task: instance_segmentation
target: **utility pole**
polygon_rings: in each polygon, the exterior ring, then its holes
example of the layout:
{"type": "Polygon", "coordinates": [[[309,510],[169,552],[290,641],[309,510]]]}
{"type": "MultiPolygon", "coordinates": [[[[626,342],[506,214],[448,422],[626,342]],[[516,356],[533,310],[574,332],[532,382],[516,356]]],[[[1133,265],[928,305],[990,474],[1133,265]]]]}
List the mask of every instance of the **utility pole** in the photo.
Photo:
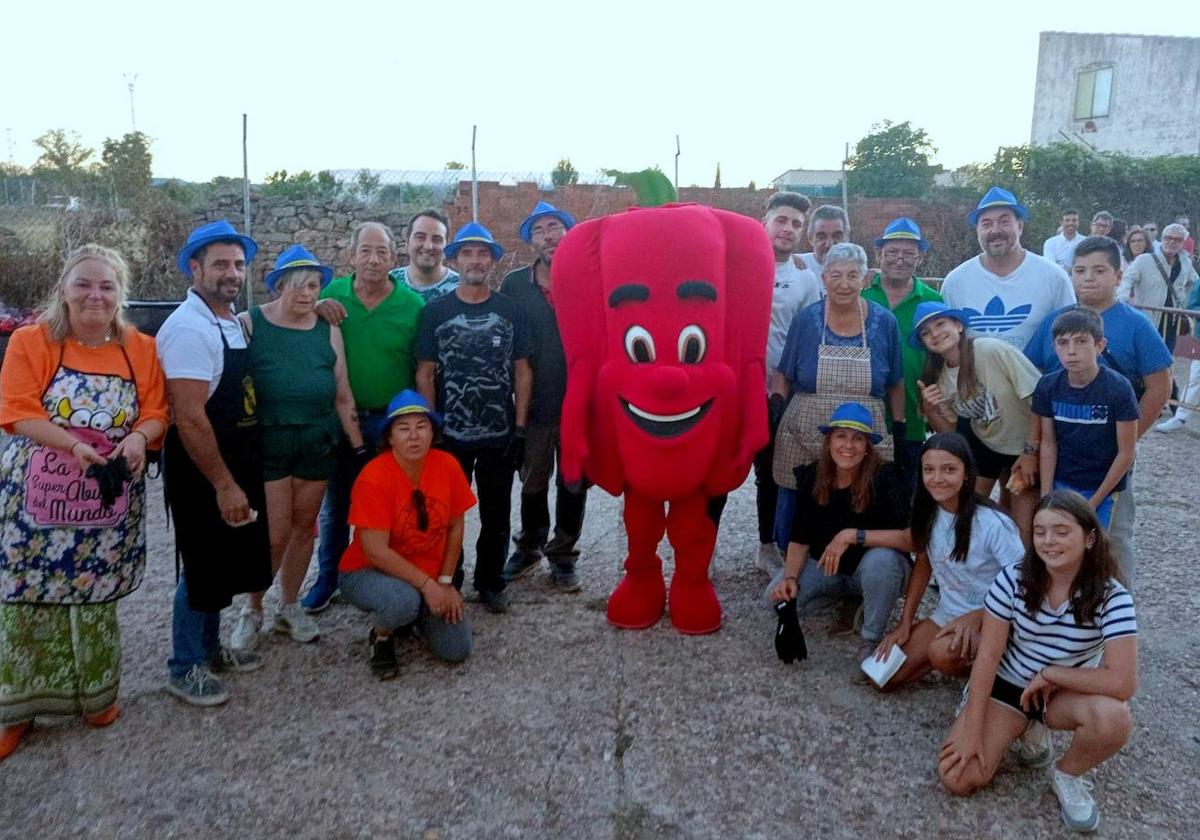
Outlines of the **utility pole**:
{"type": "Polygon", "coordinates": [[[136,123],[134,105],[134,87],[138,74],[125,74],[124,77],[127,83],[128,90],[129,94],[131,123],[132,131],[136,132],[136,123]]]}
{"type": "Polygon", "coordinates": [[[676,138],[676,143],[677,149],[674,158],[675,167],[674,168],[674,184],[677,195],[679,188],[679,179],[678,175],[679,165],[679,158],[681,153],[679,136],[677,133],[676,138]]]}

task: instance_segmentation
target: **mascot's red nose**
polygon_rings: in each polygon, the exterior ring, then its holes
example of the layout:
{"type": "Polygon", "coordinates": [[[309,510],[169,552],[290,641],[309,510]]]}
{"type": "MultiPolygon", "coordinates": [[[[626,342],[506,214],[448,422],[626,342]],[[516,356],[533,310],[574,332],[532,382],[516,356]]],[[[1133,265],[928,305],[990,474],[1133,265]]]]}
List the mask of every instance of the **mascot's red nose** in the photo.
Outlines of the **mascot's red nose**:
{"type": "Polygon", "coordinates": [[[689,384],[688,376],[684,371],[676,367],[664,366],[656,368],[649,373],[649,383],[655,395],[667,398],[675,398],[681,396],[687,391],[689,384]]]}

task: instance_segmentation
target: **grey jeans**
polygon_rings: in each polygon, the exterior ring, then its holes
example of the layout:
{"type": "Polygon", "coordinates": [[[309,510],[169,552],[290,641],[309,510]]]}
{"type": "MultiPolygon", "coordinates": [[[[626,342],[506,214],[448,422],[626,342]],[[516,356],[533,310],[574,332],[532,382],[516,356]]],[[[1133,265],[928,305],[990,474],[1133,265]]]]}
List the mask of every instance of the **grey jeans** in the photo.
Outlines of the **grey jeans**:
{"type": "Polygon", "coordinates": [[[381,629],[394,630],[414,623],[422,636],[428,640],[435,656],[447,662],[461,662],[469,656],[472,650],[472,635],[471,626],[466,616],[457,624],[447,623],[430,611],[418,591],[408,583],[374,569],[364,569],[342,575],[339,580],[342,596],[353,605],[372,614],[371,619],[375,626],[381,629]]]}
{"type": "MultiPolygon", "coordinates": [[[[815,558],[809,557],[798,580],[797,612],[802,613],[807,606],[817,600],[842,598],[851,594],[863,597],[864,616],[861,636],[866,641],[877,642],[882,639],[892,612],[905,586],[910,569],[908,557],[892,548],[877,547],[868,549],[852,575],[826,575],[815,558]]],[[[768,595],[781,581],[785,572],[781,570],[768,587],[768,595]]]]}

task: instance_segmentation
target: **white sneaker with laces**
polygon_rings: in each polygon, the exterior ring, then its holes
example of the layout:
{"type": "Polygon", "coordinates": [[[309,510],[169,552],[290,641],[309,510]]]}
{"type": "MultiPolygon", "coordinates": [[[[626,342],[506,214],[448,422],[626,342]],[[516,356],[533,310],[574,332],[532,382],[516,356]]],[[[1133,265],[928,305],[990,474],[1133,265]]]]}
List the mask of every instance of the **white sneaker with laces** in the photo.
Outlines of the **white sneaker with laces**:
{"type": "Polygon", "coordinates": [[[1174,416],[1154,427],[1156,431],[1160,432],[1169,433],[1185,428],[1187,422],[1180,418],[1174,416]]]}
{"type": "Polygon", "coordinates": [[[235,650],[242,651],[252,651],[258,646],[258,635],[262,625],[263,617],[261,611],[257,611],[246,605],[241,611],[231,634],[229,646],[235,650]]]}
{"type": "Polygon", "coordinates": [[[1012,745],[1018,761],[1025,767],[1046,768],[1054,758],[1051,730],[1043,723],[1036,720],[1031,720],[1022,735],[1012,745]]]}
{"type": "Polygon", "coordinates": [[[274,620],[273,628],[276,633],[289,635],[296,641],[303,643],[311,642],[319,638],[320,632],[319,627],[314,619],[304,611],[298,602],[281,606],[274,620]]]}
{"type": "Polygon", "coordinates": [[[1097,828],[1100,820],[1098,809],[1091,794],[1093,786],[1092,782],[1080,776],[1072,776],[1054,768],[1051,771],[1051,786],[1060,803],[1060,814],[1065,825],[1077,832],[1092,832],[1097,828]]]}

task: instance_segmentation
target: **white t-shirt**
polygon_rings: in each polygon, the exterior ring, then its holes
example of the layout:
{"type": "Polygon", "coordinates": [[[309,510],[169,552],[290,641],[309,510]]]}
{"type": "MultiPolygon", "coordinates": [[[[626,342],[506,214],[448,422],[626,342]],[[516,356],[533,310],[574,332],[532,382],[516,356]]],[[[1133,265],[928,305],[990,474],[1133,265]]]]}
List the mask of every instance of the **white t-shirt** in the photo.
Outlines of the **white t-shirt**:
{"type": "Polygon", "coordinates": [[[1042,256],[1026,251],[1022,263],[1011,273],[1002,277],[984,269],[979,255],[963,263],[948,274],[941,288],[944,301],[953,308],[966,310],[971,317],[969,328],[972,336],[986,336],[1003,340],[1022,350],[1045,317],[1055,310],[1074,304],[1076,299],[1072,284],[1064,269],[1042,256]]]}
{"type": "Polygon", "coordinates": [[[766,353],[767,386],[779,363],[789,328],[796,313],[801,309],[820,300],[820,283],[810,270],[798,268],[790,257],[785,262],[776,264],[770,323],[766,353]]]}
{"type": "Polygon", "coordinates": [[[1074,254],[1076,248],[1086,237],[1077,232],[1073,239],[1067,240],[1063,234],[1059,233],[1045,240],[1042,251],[1043,256],[1061,266],[1070,274],[1073,268],[1074,254]]]}
{"type": "Polygon", "coordinates": [[[820,280],[822,273],[822,266],[817,260],[812,252],[806,252],[795,256],[802,261],[807,269],[812,272],[815,277],[820,280]]]}
{"type": "Polygon", "coordinates": [[[209,381],[208,396],[212,396],[218,385],[223,371],[224,347],[221,338],[222,332],[230,348],[239,349],[247,347],[245,335],[230,306],[230,319],[218,319],[202,299],[190,289],[186,298],[163,323],[156,336],[157,353],[166,379],[181,379],[209,381]]]}
{"type": "Polygon", "coordinates": [[[943,628],[956,618],[983,607],[985,597],[1001,569],[1020,562],[1025,552],[1016,523],[1002,512],[980,505],[976,510],[972,521],[971,538],[966,559],[960,562],[954,559],[956,515],[939,508],[936,512],[927,553],[939,591],[939,601],[930,619],[943,628]]]}

